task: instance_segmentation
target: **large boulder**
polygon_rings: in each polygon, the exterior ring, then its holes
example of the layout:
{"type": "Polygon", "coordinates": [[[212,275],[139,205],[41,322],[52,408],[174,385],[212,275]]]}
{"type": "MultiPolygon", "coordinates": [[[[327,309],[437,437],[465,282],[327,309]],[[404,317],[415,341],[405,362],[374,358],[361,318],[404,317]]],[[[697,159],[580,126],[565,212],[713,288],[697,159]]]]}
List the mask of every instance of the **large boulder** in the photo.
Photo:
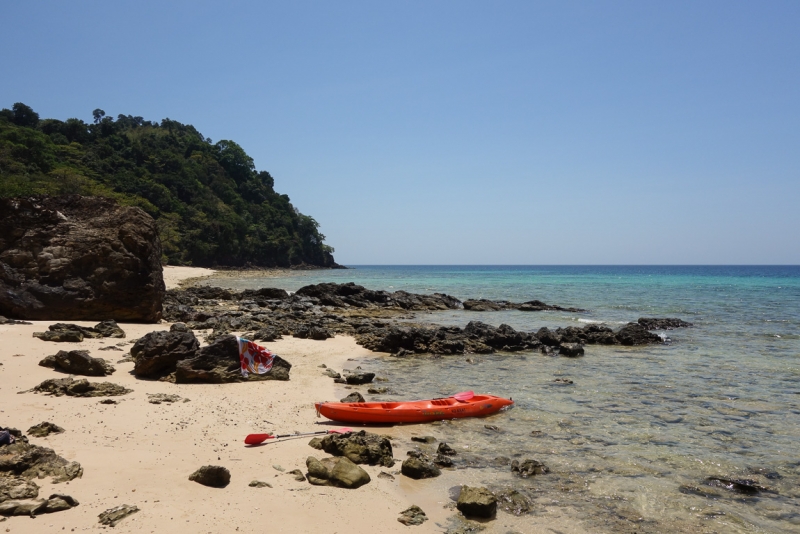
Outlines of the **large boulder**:
{"type": "Polygon", "coordinates": [[[369,474],[346,457],[324,458],[319,460],[311,456],[307,458],[306,464],[308,470],[307,479],[312,485],[331,486],[350,489],[355,489],[371,481],[369,474]]]}
{"type": "Polygon", "coordinates": [[[617,332],[616,336],[621,344],[629,346],[659,343],[663,342],[661,337],[648,331],[645,327],[638,323],[629,323],[617,332]]]}
{"type": "Polygon", "coordinates": [[[161,265],[161,247],[155,221],[139,208],[118,205],[111,199],[71,195],[62,197],[34,197],[0,200],[0,314],[8,317],[43,320],[57,319],[137,321],[154,322],[160,319],[165,288],[161,265]]]}
{"type": "Polygon", "coordinates": [[[153,331],[138,339],[131,349],[131,355],[134,360],[134,375],[141,377],[155,377],[163,374],[173,372],[178,361],[194,357],[199,349],[199,342],[192,332],[153,331]]]}
{"type": "Polygon", "coordinates": [[[362,430],[358,432],[350,432],[343,434],[327,434],[320,442],[322,450],[335,456],[343,456],[358,464],[380,465],[386,467],[392,467],[394,463],[392,447],[388,439],[382,436],[362,430]]]}
{"type": "Polygon", "coordinates": [[[63,350],[54,355],[48,356],[39,362],[39,365],[52,368],[56,370],[76,375],[93,376],[107,376],[115,372],[115,368],[103,359],[91,357],[88,351],[84,350],[63,351],[63,350]]]}
{"type": "Polygon", "coordinates": [[[497,500],[493,493],[487,489],[482,487],[472,487],[464,485],[461,489],[457,503],[457,509],[467,517],[473,517],[490,518],[495,516],[497,507],[497,500]]]}
{"type": "Polygon", "coordinates": [[[406,476],[413,479],[433,478],[441,475],[441,471],[435,464],[424,457],[410,457],[403,462],[401,466],[401,473],[406,476]]]}
{"type": "Polygon", "coordinates": [[[250,373],[248,378],[242,377],[237,337],[231,335],[226,335],[219,338],[209,345],[199,349],[194,357],[182,360],[177,363],[175,371],[175,379],[177,383],[225,383],[245,381],[270,380],[289,380],[289,375],[291,364],[277,355],[274,357],[272,369],[264,374],[250,373]]]}

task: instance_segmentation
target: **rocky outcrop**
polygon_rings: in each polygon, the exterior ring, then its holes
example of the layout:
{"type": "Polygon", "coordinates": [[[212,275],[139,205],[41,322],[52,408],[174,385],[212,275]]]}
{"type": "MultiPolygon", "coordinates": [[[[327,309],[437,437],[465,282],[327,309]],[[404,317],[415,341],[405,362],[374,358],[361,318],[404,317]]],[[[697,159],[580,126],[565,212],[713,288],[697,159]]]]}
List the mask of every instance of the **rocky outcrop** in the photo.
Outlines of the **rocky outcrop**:
{"type": "Polygon", "coordinates": [[[540,462],[532,459],[525,459],[521,463],[517,460],[514,460],[511,464],[511,472],[522,478],[527,478],[536,475],[545,474],[549,473],[549,468],[540,462]]]}
{"type": "Polygon", "coordinates": [[[482,487],[472,487],[464,485],[461,489],[457,503],[457,509],[467,517],[491,518],[495,516],[497,508],[497,500],[493,493],[487,489],[482,487]]]}
{"type": "Polygon", "coordinates": [[[620,344],[629,346],[659,343],[663,342],[663,339],[659,336],[650,332],[638,323],[630,323],[623,327],[617,332],[616,336],[620,344]]]}
{"type": "Polygon", "coordinates": [[[521,303],[517,303],[506,301],[494,301],[483,299],[471,299],[463,302],[463,308],[468,311],[493,311],[508,310],[531,311],[560,311],[574,313],[586,312],[587,310],[576,308],[567,308],[554,305],[550,305],[538,300],[534,300],[521,303]]]}
{"type": "Polygon", "coordinates": [[[178,361],[194,357],[199,349],[199,343],[192,332],[154,331],[138,339],[131,349],[131,355],[134,360],[134,375],[141,377],[156,377],[173,372],[178,361]]]}
{"type": "Polygon", "coordinates": [[[378,465],[391,468],[394,464],[392,447],[390,442],[387,438],[362,430],[358,432],[350,432],[343,434],[327,434],[320,442],[320,449],[332,455],[345,457],[357,464],[378,465]]]}
{"type": "Polygon", "coordinates": [[[112,320],[100,322],[94,327],[84,327],[74,324],[57,323],[49,326],[47,332],[34,332],[32,336],[46,341],[63,342],[78,342],[82,341],[86,338],[94,339],[107,337],[120,338],[125,338],[125,332],[112,320]]]}
{"type": "Polygon", "coordinates": [[[54,355],[48,356],[39,362],[40,366],[52,368],[59,371],[76,375],[91,376],[107,376],[115,372],[115,368],[104,359],[91,357],[87,350],[76,350],[72,351],[60,351],[54,355]]]}
{"type": "Polygon", "coordinates": [[[371,481],[369,474],[346,457],[330,457],[319,460],[309,455],[306,462],[308,472],[307,477],[308,482],[314,485],[325,486],[331,486],[349,489],[354,489],[363,486],[371,481]]]}
{"type": "Polygon", "coordinates": [[[189,480],[193,481],[205,486],[217,488],[225,488],[230,482],[231,476],[229,471],[227,468],[220,466],[207,465],[200,468],[190,475],[189,480]]]}
{"type": "Polygon", "coordinates": [[[24,439],[18,439],[15,443],[0,447],[0,477],[7,476],[22,478],[28,480],[39,478],[52,477],[53,483],[66,482],[83,476],[83,470],[78,462],[70,462],[59,456],[51,449],[31,444],[24,439]]]}
{"type": "Polygon", "coordinates": [[[194,357],[177,362],[175,373],[175,383],[225,383],[247,381],[280,380],[284,381],[289,380],[291,364],[279,356],[274,356],[272,369],[264,374],[250,373],[247,378],[242,376],[239,355],[238,342],[235,336],[227,335],[218,339],[211,344],[199,349],[194,357]]]}
{"type": "Polygon", "coordinates": [[[53,379],[46,380],[29,391],[48,394],[54,396],[95,397],[124,395],[133,391],[119,385],[107,382],[97,383],[91,383],[84,379],[75,380],[71,378],[53,379]]]}
{"type": "Polygon", "coordinates": [[[52,423],[48,422],[42,422],[41,424],[35,425],[28,429],[28,434],[35,437],[46,437],[51,434],[58,433],[63,433],[65,430],[61,427],[52,423]]]}
{"type": "Polygon", "coordinates": [[[693,324],[677,318],[639,318],[637,322],[639,324],[648,330],[669,330],[677,328],[693,327],[693,324]]]}
{"type": "Polygon", "coordinates": [[[140,321],[154,322],[160,319],[165,288],[161,268],[161,248],[155,221],[139,208],[118,205],[112,200],[99,197],[73,196],[62,197],[35,197],[12,199],[0,199],[0,314],[13,318],[47,320],[51,319],[140,321]]]}
{"type": "Polygon", "coordinates": [[[62,494],[53,494],[47,499],[34,499],[10,500],[0,503],[0,515],[7,516],[27,516],[34,517],[38,514],[44,514],[66,510],[79,505],[78,501],[70,496],[62,494]]]}
{"type": "Polygon", "coordinates": [[[419,506],[413,505],[400,513],[400,517],[398,517],[398,521],[407,526],[416,526],[421,524],[428,520],[428,518],[422,509],[419,506]]]}

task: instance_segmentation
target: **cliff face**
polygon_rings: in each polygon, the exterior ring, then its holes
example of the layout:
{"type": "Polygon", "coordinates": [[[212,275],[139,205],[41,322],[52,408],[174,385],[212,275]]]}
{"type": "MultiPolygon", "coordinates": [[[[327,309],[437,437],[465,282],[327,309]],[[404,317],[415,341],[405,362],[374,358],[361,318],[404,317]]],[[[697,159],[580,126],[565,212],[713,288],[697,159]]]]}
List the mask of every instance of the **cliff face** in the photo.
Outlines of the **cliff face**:
{"type": "Polygon", "coordinates": [[[154,322],[160,319],[165,289],[160,261],[161,247],[155,221],[141,209],[117,205],[114,201],[103,198],[72,195],[63,197],[35,197],[0,199],[0,315],[16,318],[42,320],[105,320],[154,322]]]}

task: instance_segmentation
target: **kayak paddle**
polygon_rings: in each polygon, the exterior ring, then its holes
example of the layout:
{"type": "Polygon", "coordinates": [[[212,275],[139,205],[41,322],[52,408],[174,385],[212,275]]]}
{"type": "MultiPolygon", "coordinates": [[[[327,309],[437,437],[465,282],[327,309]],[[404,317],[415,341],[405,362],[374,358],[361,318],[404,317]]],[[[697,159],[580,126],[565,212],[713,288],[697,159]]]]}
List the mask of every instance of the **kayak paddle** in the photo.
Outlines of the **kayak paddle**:
{"type": "Polygon", "coordinates": [[[336,429],[314,432],[281,435],[261,434],[250,434],[245,437],[245,445],[256,445],[262,443],[267,440],[272,439],[307,436],[311,435],[330,434],[341,434],[354,431],[352,428],[339,428],[341,429],[336,429]]]}
{"type": "Polygon", "coordinates": [[[453,398],[457,400],[458,401],[464,402],[473,398],[474,396],[474,391],[466,391],[464,392],[458,393],[451,396],[451,398],[453,398]]]}

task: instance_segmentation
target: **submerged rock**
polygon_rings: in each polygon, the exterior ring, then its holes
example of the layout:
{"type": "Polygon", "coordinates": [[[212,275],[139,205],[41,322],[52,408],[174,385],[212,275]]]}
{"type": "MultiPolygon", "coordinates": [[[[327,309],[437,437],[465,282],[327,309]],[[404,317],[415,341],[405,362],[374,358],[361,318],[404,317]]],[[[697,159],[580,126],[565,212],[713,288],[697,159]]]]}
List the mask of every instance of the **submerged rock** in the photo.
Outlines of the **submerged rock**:
{"type": "Polygon", "coordinates": [[[357,465],[345,457],[330,457],[319,460],[310,456],[306,462],[308,471],[307,480],[314,485],[339,487],[349,489],[354,489],[366,484],[371,481],[369,474],[357,465]]]}
{"type": "Polygon", "coordinates": [[[530,512],[532,508],[532,504],[529,498],[518,491],[513,489],[506,489],[495,494],[498,502],[498,506],[503,510],[517,516],[530,512]]]}
{"type": "Polygon", "coordinates": [[[511,466],[511,472],[523,478],[527,478],[531,476],[549,473],[549,469],[542,463],[532,459],[526,459],[521,463],[517,460],[512,461],[511,466]]]}
{"type": "Polygon", "coordinates": [[[639,318],[637,322],[639,324],[648,330],[669,330],[677,328],[693,327],[693,324],[677,318],[639,318]]]}
{"type": "Polygon", "coordinates": [[[706,478],[706,484],[710,486],[722,488],[739,493],[749,495],[754,495],[764,491],[769,491],[769,489],[757,483],[756,481],[747,479],[736,479],[724,477],[714,476],[706,478]]]}
{"type": "Polygon", "coordinates": [[[630,323],[623,327],[617,332],[616,336],[620,343],[620,344],[630,346],[656,343],[660,343],[663,341],[661,337],[648,331],[645,327],[637,323],[630,323]]]}

